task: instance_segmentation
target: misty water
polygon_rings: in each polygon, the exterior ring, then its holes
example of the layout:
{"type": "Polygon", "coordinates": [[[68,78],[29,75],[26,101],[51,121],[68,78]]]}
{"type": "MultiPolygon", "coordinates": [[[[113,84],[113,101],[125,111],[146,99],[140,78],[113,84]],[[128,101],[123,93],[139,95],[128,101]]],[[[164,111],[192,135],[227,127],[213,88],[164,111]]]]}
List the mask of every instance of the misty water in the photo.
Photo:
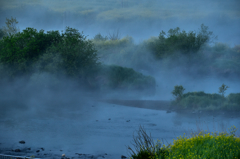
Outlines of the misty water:
{"type": "MultiPolygon", "coordinates": [[[[4,105],[8,108],[1,112],[0,125],[1,134],[0,136],[2,148],[7,148],[14,149],[28,147],[37,149],[44,148],[45,150],[39,153],[41,155],[49,153],[56,154],[66,154],[66,156],[73,156],[77,153],[81,154],[92,154],[101,158],[106,152],[105,158],[118,158],[122,155],[128,156],[129,152],[125,146],[133,147],[133,135],[138,136],[139,125],[143,126],[148,135],[152,137],[155,143],[159,138],[166,145],[184,134],[188,135],[192,132],[199,132],[199,130],[210,130],[207,132],[220,132],[225,131],[229,132],[227,129],[234,125],[238,128],[240,127],[240,117],[236,116],[227,116],[222,113],[217,115],[205,114],[200,113],[187,115],[174,112],[168,113],[164,110],[154,110],[106,103],[88,99],[80,94],[76,94],[66,98],[62,98],[67,94],[58,93],[54,94],[46,93],[44,95],[38,94],[38,96],[32,97],[24,103],[16,100],[15,103],[20,103],[18,107],[11,105],[4,105]],[[22,145],[17,142],[23,140],[27,143],[22,145]]],[[[235,134],[239,134],[239,129],[235,134]]]]}

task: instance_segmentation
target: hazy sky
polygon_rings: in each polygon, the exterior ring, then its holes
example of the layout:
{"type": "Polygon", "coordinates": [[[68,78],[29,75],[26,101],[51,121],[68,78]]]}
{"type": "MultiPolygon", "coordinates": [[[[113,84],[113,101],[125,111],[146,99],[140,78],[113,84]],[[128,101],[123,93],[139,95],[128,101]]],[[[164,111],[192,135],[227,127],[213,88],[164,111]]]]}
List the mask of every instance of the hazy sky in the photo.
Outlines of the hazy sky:
{"type": "Polygon", "coordinates": [[[240,42],[240,0],[207,0],[183,0],[179,1],[175,0],[101,0],[103,1],[95,0],[72,0],[68,1],[64,0],[51,1],[43,0],[1,0],[0,5],[1,6],[0,11],[1,15],[0,20],[0,26],[3,26],[6,18],[16,17],[19,22],[18,26],[21,30],[27,27],[33,27],[39,30],[44,29],[45,31],[52,30],[62,30],[66,25],[78,29],[91,38],[98,33],[101,33],[106,35],[119,29],[122,37],[128,35],[133,36],[136,42],[145,40],[151,36],[158,36],[161,30],[167,31],[172,28],[179,27],[184,30],[189,31],[197,31],[202,23],[210,28],[208,29],[218,36],[218,42],[222,42],[230,44],[232,46],[240,42]]]}

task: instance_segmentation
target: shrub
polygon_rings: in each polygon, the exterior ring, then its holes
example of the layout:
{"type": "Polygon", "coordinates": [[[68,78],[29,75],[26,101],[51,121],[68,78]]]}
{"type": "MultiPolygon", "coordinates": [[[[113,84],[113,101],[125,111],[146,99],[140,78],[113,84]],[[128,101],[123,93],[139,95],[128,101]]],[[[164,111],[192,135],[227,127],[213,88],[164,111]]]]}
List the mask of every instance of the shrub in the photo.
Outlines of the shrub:
{"type": "Polygon", "coordinates": [[[38,31],[32,28],[28,28],[22,32],[17,34],[5,37],[0,42],[0,61],[3,65],[11,68],[12,72],[12,76],[27,74],[33,73],[34,69],[33,65],[37,64],[37,68],[41,71],[54,72],[57,68],[64,71],[67,76],[75,77],[77,76],[83,78],[87,74],[92,72],[89,70],[93,70],[97,64],[98,57],[91,41],[87,40],[85,36],[80,33],[75,29],[67,27],[65,32],[61,36],[58,31],[48,31],[46,35],[43,30],[38,31]]]}
{"type": "Polygon", "coordinates": [[[96,68],[99,64],[97,61],[98,59],[96,51],[91,41],[90,40],[86,40],[86,36],[82,35],[84,34],[79,33],[77,29],[75,29],[67,27],[65,32],[61,36],[61,41],[55,44],[50,46],[48,49],[48,53],[52,53],[57,55],[59,54],[62,59],[62,63],[59,63],[59,69],[60,69],[64,70],[65,74],[70,77],[76,77],[84,79],[87,76],[93,73],[92,71],[96,69],[96,68]]]}
{"type": "Polygon", "coordinates": [[[142,91],[147,91],[151,94],[154,94],[155,92],[156,82],[154,78],[150,76],[145,76],[142,74],[137,72],[130,68],[121,67],[121,66],[112,65],[108,66],[104,65],[99,73],[100,76],[102,76],[107,79],[107,82],[105,83],[101,86],[102,88],[120,90],[134,90],[139,92],[142,91]]]}
{"type": "Polygon", "coordinates": [[[178,27],[174,29],[170,29],[168,32],[167,38],[166,36],[165,38],[166,34],[163,30],[160,34],[157,40],[153,42],[149,43],[149,47],[153,52],[156,58],[161,59],[177,52],[180,52],[184,54],[192,54],[198,52],[203,45],[211,41],[212,38],[217,38],[215,37],[214,37],[212,32],[208,31],[208,27],[203,24],[202,24],[200,30],[198,34],[197,33],[192,31],[188,33],[187,33],[183,30],[184,31],[180,32],[180,28],[178,27]]]}
{"type": "Polygon", "coordinates": [[[227,97],[229,103],[235,103],[240,105],[240,93],[230,93],[227,97]]]}
{"type": "Polygon", "coordinates": [[[182,98],[182,99],[179,103],[180,106],[184,108],[195,109],[203,110],[204,109],[208,109],[206,108],[211,106],[215,107],[217,109],[218,107],[219,109],[222,103],[222,100],[213,100],[206,96],[200,96],[194,95],[196,96],[190,95],[189,96],[182,98]]]}
{"type": "Polygon", "coordinates": [[[40,30],[38,33],[36,29],[31,28],[27,28],[27,29],[20,33],[21,32],[8,36],[2,38],[4,39],[0,41],[0,62],[5,66],[11,68],[11,76],[21,75],[31,73],[32,71],[32,64],[37,61],[40,55],[53,43],[58,41],[59,39],[58,32],[49,32],[49,34],[45,34],[43,30],[40,30]]]}
{"type": "Polygon", "coordinates": [[[240,110],[240,93],[230,93],[227,97],[227,104],[224,105],[225,108],[231,110],[240,110]]]}
{"type": "Polygon", "coordinates": [[[99,34],[95,35],[93,40],[100,41],[104,41],[108,40],[108,37],[107,36],[103,37],[99,32],[99,34]]]}
{"type": "Polygon", "coordinates": [[[198,92],[190,92],[183,94],[181,100],[177,100],[172,102],[172,105],[177,105],[181,107],[182,108],[194,109],[203,110],[207,110],[212,109],[214,108],[215,110],[220,109],[222,109],[225,102],[227,102],[227,101],[224,97],[220,95],[215,93],[216,94],[208,94],[202,91],[198,92]]]}

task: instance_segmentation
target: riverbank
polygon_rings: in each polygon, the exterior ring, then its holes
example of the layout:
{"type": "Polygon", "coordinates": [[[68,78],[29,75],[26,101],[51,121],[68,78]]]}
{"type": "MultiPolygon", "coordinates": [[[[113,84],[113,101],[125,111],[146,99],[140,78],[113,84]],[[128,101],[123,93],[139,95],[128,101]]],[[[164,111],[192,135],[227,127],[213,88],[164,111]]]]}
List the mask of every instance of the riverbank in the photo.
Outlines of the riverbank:
{"type": "Polygon", "coordinates": [[[234,118],[239,116],[240,111],[230,110],[199,110],[185,109],[181,109],[171,106],[171,101],[163,100],[129,100],[111,99],[100,100],[103,102],[104,102],[112,104],[116,104],[124,106],[139,108],[149,109],[154,110],[163,110],[167,112],[167,113],[171,113],[174,112],[191,116],[197,115],[196,114],[204,116],[204,115],[208,116],[209,115],[227,117],[234,118]]]}

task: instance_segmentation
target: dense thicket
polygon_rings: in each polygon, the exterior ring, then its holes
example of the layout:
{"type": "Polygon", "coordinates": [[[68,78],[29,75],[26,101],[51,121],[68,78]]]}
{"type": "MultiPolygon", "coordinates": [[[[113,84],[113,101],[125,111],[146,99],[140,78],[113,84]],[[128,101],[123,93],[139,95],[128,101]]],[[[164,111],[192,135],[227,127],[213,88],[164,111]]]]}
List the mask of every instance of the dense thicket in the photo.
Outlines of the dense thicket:
{"type": "Polygon", "coordinates": [[[155,88],[156,82],[154,78],[150,76],[144,76],[143,74],[136,72],[132,69],[114,65],[109,65],[111,66],[106,66],[102,67],[100,74],[100,76],[104,77],[110,82],[108,82],[103,86],[105,87],[114,89],[127,90],[133,90],[138,91],[145,90],[150,91],[148,92],[152,94],[155,93],[155,88]]]}
{"type": "Polygon", "coordinates": [[[101,62],[108,64],[113,64],[125,67],[130,67],[136,70],[151,73],[158,73],[162,71],[166,71],[177,69],[184,76],[190,76],[196,78],[200,78],[213,75],[220,77],[240,77],[240,62],[239,45],[232,47],[223,43],[216,43],[212,46],[210,45],[213,41],[215,37],[212,32],[208,31],[208,27],[202,25],[198,32],[189,31],[191,32],[187,33],[184,31],[181,32],[179,28],[168,30],[168,36],[162,31],[159,37],[152,37],[138,44],[134,44],[133,39],[129,36],[114,40],[110,40],[108,36],[104,36],[98,33],[92,40],[96,47],[101,62]]]}
{"type": "Polygon", "coordinates": [[[69,28],[66,29],[65,33],[61,34],[57,31],[49,31],[45,34],[43,29],[38,32],[35,28],[28,28],[13,35],[3,37],[3,40],[0,41],[0,62],[5,66],[11,69],[11,76],[31,74],[34,70],[34,65],[39,59],[46,59],[51,56],[52,56],[49,60],[43,61],[39,61],[39,68],[41,71],[45,71],[47,65],[53,61],[54,57],[60,56],[62,59],[58,64],[59,69],[65,71],[67,75],[76,76],[83,72],[86,67],[94,67],[97,63],[97,57],[96,50],[93,49],[91,41],[86,40],[86,37],[84,36],[75,29],[69,28]]]}
{"type": "Polygon", "coordinates": [[[212,40],[213,36],[213,32],[208,31],[208,27],[203,25],[202,23],[200,31],[198,33],[191,31],[188,33],[184,30],[181,32],[179,27],[172,29],[169,30],[166,38],[166,34],[163,30],[157,39],[149,44],[149,48],[151,49],[154,54],[156,58],[160,59],[168,56],[173,54],[177,52],[181,52],[183,54],[192,54],[198,52],[201,47],[212,40]]]}
{"type": "MultiPolygon", "coordinates": [[[[75,29],[67,27],[64,33],[61,34],[57,31],[48,31],[45,33],[43,29],[39,31],[33,28],[27,28],[23,31],[8,35],[3,32],[3,38],[0,42],[0,69],[1,75],[0,79],[15,79],[19,77],[26,76],[30,79],[36,79],[37,74],[46,73],[50,74],[56,77],[67,77],[75,80],[82,84],[80,85],[85,88],[100,89],[131,90],[135,90],[139,91],[148,90],[147,94],[153,94],[155,91],[155,87],[156,83],[154,78],[140,74],[132,69],[118,66],[112,66],[102,65],[98,60],[97,50],[91,41],[86,39],[86,37],[75,29]],[[30,77],[34,74],[34,78],[30,77]]],[[[56,82],[57,78],[55,78],[55,83],[56,82]]]]}

